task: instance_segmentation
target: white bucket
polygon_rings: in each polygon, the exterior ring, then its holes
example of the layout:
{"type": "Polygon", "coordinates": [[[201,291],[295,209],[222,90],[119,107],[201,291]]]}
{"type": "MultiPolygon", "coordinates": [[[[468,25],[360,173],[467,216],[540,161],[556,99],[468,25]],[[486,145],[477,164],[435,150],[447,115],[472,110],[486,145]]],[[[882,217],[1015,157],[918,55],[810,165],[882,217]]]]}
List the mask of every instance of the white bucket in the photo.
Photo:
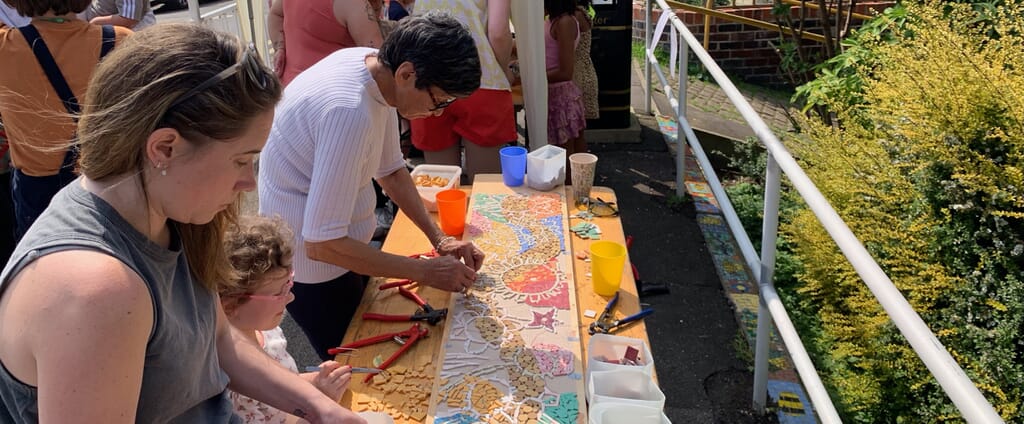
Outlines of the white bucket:
{"type": "Polygon", "coordinates": [[[546,145],[529,153],[527,157],[527,171],[526,180],[528,186],[533,189],[543,191],[547,191],[565,183],[566,150],[560,147],[552,145],[546,145]]]}

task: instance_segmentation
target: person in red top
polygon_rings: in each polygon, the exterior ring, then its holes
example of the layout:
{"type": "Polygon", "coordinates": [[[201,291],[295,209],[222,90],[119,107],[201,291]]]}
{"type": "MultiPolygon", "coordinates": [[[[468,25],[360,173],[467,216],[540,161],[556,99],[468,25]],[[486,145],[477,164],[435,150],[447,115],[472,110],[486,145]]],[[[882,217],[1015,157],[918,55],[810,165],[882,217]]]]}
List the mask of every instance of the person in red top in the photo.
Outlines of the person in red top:
{"type": "Polygon", "coordinates": [[[357,46],[379,48],[383,39],[381,25],[382,5],[379,0],[273,0],[268,25],[271,40],[275,51],[275,68],[285,86],[301,72],[336,50],[357,46]]]}
{"type": "Polygon", "coordinates": [[[77,98],[84,98],[90,78],[104,51],[104,30],[113,42],[106,45],[107,50],[133,32],[123,27],[102,27],[79,19],[75,16],[90,5],[90,0],[3,0],[23,16],[32,17],[30,25],[18,28],[0,26],[0,56],[5,64],[0,67],[0,111],[8,137],[13,168],[12,191],[16,222],[15,235],[18,239],[46,207],[53,195],[74,178],[74,154],[69,150],[75,133],[77,108],[77,98]],[[51,75],[44,71],[46,56],[49,56],[51,75]],[[38,42],[29,43],[30,37],[38,37],[38,42]],[[57,91],[62,82],[66,90],[57,91]],[[70,101],[61,100],[70,94],[70,101]]]}
{"type": "Polygon", "coordinates": [[[423,152],[426,163],[463,166],[463,176],[470,182],[479,173],[500,173],[500,160],[498,151],[507,144],[517,140],[512,95],[510,90],[511,72],[509,68],[513,44],[509,21],[511,10],[511,0],[417,0],[414,14],[422,14],[432,10],[450,12],[473,33],[482,68],[480,88],[469,97],[455,102],[440,116],[411,121],[412,143],[423,152]]]}

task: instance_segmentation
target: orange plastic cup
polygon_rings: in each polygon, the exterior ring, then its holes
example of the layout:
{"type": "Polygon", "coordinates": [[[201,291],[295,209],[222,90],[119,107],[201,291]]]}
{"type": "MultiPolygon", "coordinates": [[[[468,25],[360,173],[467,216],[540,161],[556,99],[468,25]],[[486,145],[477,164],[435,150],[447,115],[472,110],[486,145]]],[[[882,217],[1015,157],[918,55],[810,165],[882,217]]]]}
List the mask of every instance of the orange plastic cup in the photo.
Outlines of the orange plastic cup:
{"type": "Polygon", "coordinates": [[[467,206],[467,196],[465,192],[457,189],[449,189],[437,193],[436,198],[441,229],[446,235],[455,236],[462,234],[464,230],[467,206]]]}
{"type": "Polygon", "coordinates": [[[592,267],[592,282],[595,293],[602,296],[613,296],[619,290],[627,254],[627,250],[625,246],[619,243],[608,241],[598,241],[590,244],[590,252],[592,267]]]}

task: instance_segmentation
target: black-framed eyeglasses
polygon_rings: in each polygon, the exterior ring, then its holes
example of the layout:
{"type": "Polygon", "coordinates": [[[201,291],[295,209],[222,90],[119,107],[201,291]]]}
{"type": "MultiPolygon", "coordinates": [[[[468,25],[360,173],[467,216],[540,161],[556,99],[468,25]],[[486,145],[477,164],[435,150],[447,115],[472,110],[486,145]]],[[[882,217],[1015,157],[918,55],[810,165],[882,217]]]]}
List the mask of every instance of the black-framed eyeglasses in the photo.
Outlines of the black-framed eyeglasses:
{"type": "Polygon", "coordinates": [[[429,96],[431,100],[434,105],[435,106],[428,111],[434,112],[432,111],[442,110],[450,106],[453,102],[457,100],[457,97],[452,97],[446,100],[439,102],[435,97],[431,89],[428,86],[427,91],[429,96]]]}
{"type": "Polygon", "coordinates": [[[172,103],[168,108],[168,111],[180,105],[193,97],[238,73],[244,69],[249,80],[256,84],[260,90],[265,89],[269,85],[268,76],[261,66],[261,60],[254,44],[250,43],[243,53],[239,61],[206,80],[188,91],[172,103]]]}

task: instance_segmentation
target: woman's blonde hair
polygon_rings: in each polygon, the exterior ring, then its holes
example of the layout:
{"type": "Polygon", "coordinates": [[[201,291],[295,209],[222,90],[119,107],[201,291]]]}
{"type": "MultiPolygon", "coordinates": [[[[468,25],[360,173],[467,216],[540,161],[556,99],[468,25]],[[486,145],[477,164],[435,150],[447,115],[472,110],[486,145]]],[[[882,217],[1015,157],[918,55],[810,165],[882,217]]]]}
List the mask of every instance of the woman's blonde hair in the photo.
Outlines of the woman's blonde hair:
{"type": "MultiPolygon", "coordinates": [[[[152,27],[128,37],[104,59],[93,74],[83,107],[78,129],[78,142],[80,149],[79,170],[91,180],[102,181],[130,174],[142,175],[142,184],[145,189],[146,142],[152,132],[160,128],[174,128],[185,139],[199,146],[241,136],[257,116],[273,108],[281,97],[281,85],[270,69],[263,62],[246,60],[247,53],[236,37],[193,24],[165,24],[152,27]],[[188,97],[182,97],[190,90],[231,66],[241,63],[241,69],[225,79],[188,97]]],[[[214,289],[218,281],[228,281],[234,278],[222,246],[224,232],[237,218],[240,195],[233,206],[218,214],[207,224],[172,223],[180,235],[183,249],[195,277],[209,288],[214,289]]]]}
{"type": "Polygon", "coordinates": [[[227,257],[235,272],[235,279],[219,283],[218,290],[224,303],[231,301],[230,305],[225,305],[225,309],[243,304],[248,300],[244,295],[251,294],[263,284],[269,274],[279,270],[289,270],[292,265],[293,250],[292,245],[293,233],[283,219],[258,216],[241,217],[238,222],[230,228],[225,237],[224,247],[227,257]]]}

